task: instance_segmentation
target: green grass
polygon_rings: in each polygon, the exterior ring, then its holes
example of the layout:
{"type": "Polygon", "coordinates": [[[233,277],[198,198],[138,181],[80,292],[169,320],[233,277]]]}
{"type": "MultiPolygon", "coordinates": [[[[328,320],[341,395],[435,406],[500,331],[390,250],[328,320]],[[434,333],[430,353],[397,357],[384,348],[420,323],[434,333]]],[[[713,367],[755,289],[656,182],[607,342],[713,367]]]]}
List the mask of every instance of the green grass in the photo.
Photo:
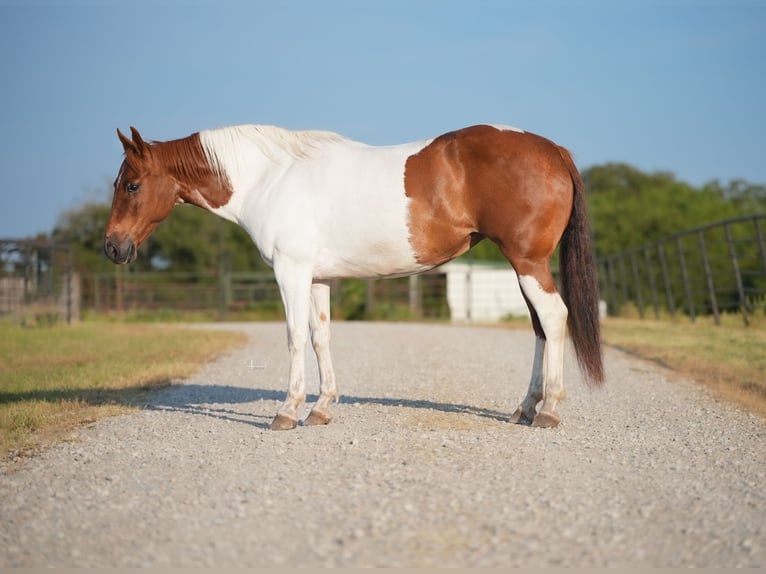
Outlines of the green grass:
{"type": "Polygon", "coordinates": [[[246,337],[240,333],[189,329],[181,327],[97,322],[85,322],[74,326],[26,327],[0,321],[0,456],[22,452],[61,440],[82,424],[137,408],[145,401],[148,391],[169,385],[174,380],[190,376],[203,364],[222,352],[244,342],[246,337]]]}
{"type": "Polygon", "coordinates": [[[744,326],[740,316],[724,316],[720,326],[715,325],[711,319],[702,318],[693,323],[689,319],[667,320],[647,320],[608,318],[603,325],[603,338],[607,344],[670,368],[708,387],[721,397],[738,404],[750,411],[766,416],[766,320],[762,317],[752,317],[749,326],[744,326]]]}

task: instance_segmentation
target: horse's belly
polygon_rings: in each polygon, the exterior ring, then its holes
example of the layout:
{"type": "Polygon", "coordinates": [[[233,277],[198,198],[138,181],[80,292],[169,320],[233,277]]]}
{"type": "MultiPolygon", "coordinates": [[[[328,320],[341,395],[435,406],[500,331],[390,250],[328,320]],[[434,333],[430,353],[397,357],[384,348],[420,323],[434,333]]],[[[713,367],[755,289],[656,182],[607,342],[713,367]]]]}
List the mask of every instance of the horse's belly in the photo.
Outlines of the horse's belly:
{"type": "Polygon", "coordinates": [[[409,240],[405,205],[399,214],[395,214],[389,205],[387,210],[369,209],[355,218],[346,219],[342,224],[339,220],[336,226],[330,226],[324,239],[320,241],[320,247],[317,254],[314,276],[320,279],[343,277],[387,277],[408,275],[421,272],[431,268],[418,263],[409,240]]]}
{"type": "Polygon", "coordinates": [[[366,278],[407,276],[425,271],[433,267],[418,264],[413,257],[402,254],[384,244],[369,245],[365,253],[354,253],[320,252],[315,266],[314,279],[326,279],[346,277],[366,278]]]}

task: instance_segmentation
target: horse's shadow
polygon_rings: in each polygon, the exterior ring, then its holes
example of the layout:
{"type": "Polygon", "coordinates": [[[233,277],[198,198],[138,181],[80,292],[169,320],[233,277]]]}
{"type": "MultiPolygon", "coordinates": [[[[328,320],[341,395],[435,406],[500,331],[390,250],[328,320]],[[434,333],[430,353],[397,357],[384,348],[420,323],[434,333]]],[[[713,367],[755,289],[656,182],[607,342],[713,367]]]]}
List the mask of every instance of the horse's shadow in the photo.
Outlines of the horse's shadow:
{"type": "MultiPolygon", "coordinates": [[[[156,394],[149,403],[142,405],[144,409],[151,410],[184,413],[210,417],[231,422],[245,424],[264,429],[269,428],[274,412],[262,413],[236,409],[226,405],[238,405],[263,401],[276,401],[281,403],[285,397],[285,391],[246,388],[223,385],[208,384],[175,386],[156,394]]],[[[400,407],[438,411],[453,414],[466,414],[508,423],[509,417],[508,413],[470,405],[440,402],[425,400],[384,397],[369,397],[345,395],[340,398],[340,404],[377,405],[387,407],[400,407]]],[[[306,403],[311,404],[318,399],[318,395],[308,394],[306,403]]]]}

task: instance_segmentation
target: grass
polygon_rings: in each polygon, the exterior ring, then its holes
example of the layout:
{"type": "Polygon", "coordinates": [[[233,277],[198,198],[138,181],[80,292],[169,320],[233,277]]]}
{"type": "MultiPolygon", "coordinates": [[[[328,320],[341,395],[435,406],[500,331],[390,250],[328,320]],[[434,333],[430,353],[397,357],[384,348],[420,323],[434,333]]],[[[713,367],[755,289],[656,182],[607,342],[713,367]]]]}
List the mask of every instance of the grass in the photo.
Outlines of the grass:
{"type": "Polygon", "coordinates": [[[150,391],[169,385],[175,380],[190,376],[203,364],[222,352],[245,342],[245,335],[232,332],[196,330],[181,327],[97,322],[86,322],[73,326],[27,327],[0,321],[0,457],[27,452],[64,439],[79,426],[105,416],[123,413],[140,406],[150,391]]]}
{"type": "Polygon", "coordinates": [[[650,360],[667,367],[710,388],[720,397],[766,417],[766,319],[762,317],[752,318],[748,327],[744,326],[740,316],[724,316],[720,326],[716,326],[711,319],[699,318],[693,324],[689,319],[667,320],[645,320],[610,318],[603,323],[603,338],[606,343],[634,355],[650,360]]]}

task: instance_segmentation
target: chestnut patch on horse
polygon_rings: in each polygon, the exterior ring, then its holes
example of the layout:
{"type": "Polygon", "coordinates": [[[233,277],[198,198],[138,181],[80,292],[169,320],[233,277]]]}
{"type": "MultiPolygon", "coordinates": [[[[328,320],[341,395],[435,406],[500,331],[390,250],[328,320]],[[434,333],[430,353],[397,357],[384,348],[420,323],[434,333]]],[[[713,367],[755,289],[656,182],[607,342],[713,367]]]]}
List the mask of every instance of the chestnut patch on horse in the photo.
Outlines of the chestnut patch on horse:
{"type": "Polygon", "coordinates": [[[219,208],[227,204],[233,191],[226,174],[214,170],[201,144],[199,133],[195,133],[185,138],[152,144],[152,154],[157,156],[158,163],[166,169],[176,180],[180,186],[179,196],[183,201],[203,207],[219,208]]]}
{"type": "MultiPolygon", "coordinates": [[[[474,126],[444,134],[407,159],[405,166],[405,193],[410,199],[409,216],[410,241],[419,264],[438,265],[462,254],[485,236],[496,242],[520,275],[532,273],[541,260],[547,262],[554,251],[568,220],[571,209],[573,190],[570,174],[555,143],[531,133],[500,129],[490,126],[474,126]]],[[[553,284],[544,284],[546,292],[554,289],[553,284]]]]}

